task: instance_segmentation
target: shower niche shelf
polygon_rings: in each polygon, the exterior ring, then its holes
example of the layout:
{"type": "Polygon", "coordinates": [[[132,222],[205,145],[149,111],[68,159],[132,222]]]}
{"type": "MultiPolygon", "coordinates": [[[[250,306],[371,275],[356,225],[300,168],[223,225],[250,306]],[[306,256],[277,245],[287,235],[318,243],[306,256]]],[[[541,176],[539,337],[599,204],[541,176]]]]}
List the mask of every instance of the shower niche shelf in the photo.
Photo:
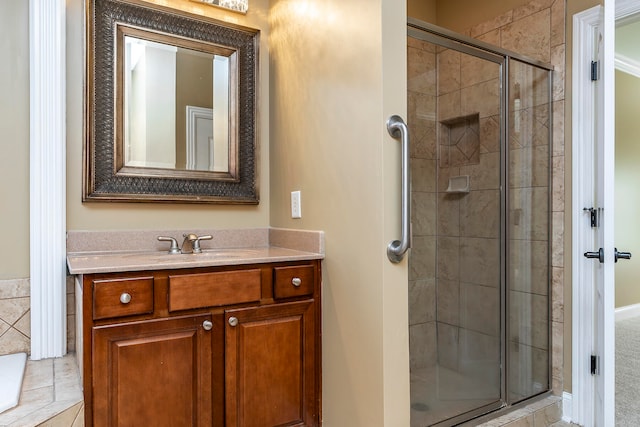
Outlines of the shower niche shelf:
{"type": "Polygon", "coordinates": [[[479,164],[480,158],[479,113],[456,117],[440,121],[439,131],[440,167],[457,167],[475,164],[479,164]]]}
{"type": "Polygon", "coordinates": [[[444,190],[448,193],[459,194],[464,194],[469,193],[470,189],[470,179],[469,175],[464,175],[458,176],[449,177],[448,189],[444,190]]]}

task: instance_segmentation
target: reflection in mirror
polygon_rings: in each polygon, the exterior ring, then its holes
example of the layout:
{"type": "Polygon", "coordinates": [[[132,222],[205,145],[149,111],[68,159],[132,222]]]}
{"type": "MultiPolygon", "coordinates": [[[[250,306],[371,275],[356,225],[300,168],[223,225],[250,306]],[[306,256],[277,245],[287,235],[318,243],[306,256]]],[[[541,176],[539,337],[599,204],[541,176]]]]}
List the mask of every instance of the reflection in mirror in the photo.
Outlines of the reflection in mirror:
{"type": "Polygon", "coordinates": [[[199,2],[232,10],[237,12],[246,13],[248,9],[248,0],[191,0],[194,1],[199,2]]]}
{"type": "Polygon", "coordinates": [[[124,40],[124,166],[132,167],[229,172],[229,109],[230,62],[228,57],[125,35],[124,40]]]}

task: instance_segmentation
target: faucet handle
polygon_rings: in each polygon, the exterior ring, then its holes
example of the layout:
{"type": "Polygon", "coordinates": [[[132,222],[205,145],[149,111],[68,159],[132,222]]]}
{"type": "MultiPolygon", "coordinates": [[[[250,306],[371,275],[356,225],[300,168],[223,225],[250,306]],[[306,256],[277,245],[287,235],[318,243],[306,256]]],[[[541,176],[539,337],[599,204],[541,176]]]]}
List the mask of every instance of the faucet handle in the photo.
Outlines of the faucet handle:
{"type": "Polygon", "coordinates": [[[212,235],[205,235],[196,238],[193,243],[193,252],[196,253],[200,253],[203,251],[200,247],[200,241],[203,240],[210,240],[212,239],[212,235]]]}
{"type": "Polygon", "coordinates": [[[157,239],[159,241],[167,241],[172,243],[168,252],[170,254],[179,254],[180,250],[176,239],[172,237],[158,236],[157,239]]]}

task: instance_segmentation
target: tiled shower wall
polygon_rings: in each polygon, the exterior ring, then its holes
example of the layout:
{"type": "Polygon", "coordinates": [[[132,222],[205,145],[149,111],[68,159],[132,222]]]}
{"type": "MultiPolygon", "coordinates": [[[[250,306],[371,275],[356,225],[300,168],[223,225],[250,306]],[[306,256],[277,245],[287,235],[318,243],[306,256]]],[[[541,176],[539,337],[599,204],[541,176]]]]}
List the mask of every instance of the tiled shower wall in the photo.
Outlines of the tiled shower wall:
{"type": "Polygon", "coordinates": [[[438,360],[440,365],[483,381],[493,396],[498,394],[499,387],[500,337],[500,177],[500,82],[499,65],[451,50],[446,49],[438,52],[438,92],[437,133],[439,152],[437,175],[438,188],[437,251],[437,292],[438,360]],[[475,136],[462,145],[451,138],[451,123],[458,123],[468,117],[476,118],[467,133],[475,136]],[[448,193],[449,178],[457,176],[469,177],[469,191],[465,193],[448,193]]]}
{"type": "Polygon", "coordinates": [[[436,123],[435,119],[437,98],[436,77],[436,54],[434,46],[409,37],[408,42],[408,122],[411,138],[410,152],[412,188],[412,248],[409,260],[409,324],[410,346],[410,367],[412,371],[433,366],[436,362],[436,239],[437,232],[436,175],[437,150],[436,145],[436,123]]]}
{"type": "MultiPolygon", "coordinates": [[[[526,5],[519,7],[467,31],[467,35],[553,65],[552,114],[553,137],[551,149],[551,233],[551,317],[551,388],[557,395],[563,391],[563,336],[564,306],[563,301],[564,249],[564,135],[565,63],[565,0],[534,0],[526,5]]],[[[537,268],[547,255],[543,248],[548,245],[535,231],[547,226],[549,217],[546,215],[528,219],[528,237],[519,239],[519,245],[532,267],[531,283],[511,279],[512,314],[530,316],[534,326],[525,337],[513,336],[517,329],[512,327],[510,343],[512,353],[516,351],[515,346],[533,346],[535,358],[531,362],[536,372],[544,371],[534,366],[542,361],[542,351],[549,351],[540,344],[541,337],[537,332],[545,333],[548,321],[546,308],[547,290],[537,285],[545,282],[546,269],[537,268]]],[[[520,176],[544,178],[548,175],[534,171],[542,166],[542,161],[547,162],[547,147],[538,145],[537,137],[545,133],[544,123],[532,121],[529,125],[532,133],[530,141],[524,144],[529,146],[531,173],[520,176]]],[[[512,176],[512,186],[535,193],[531,200],[549,197],[540,189],[548,187],[546,182],[519,182],[512,176]]],[[[514,151],[523,148],[520,140],[516,145],[513,137],[510,146],[512,162],[519,158],[514,151]]],[[[514,224],[511,231],[512,238],[524,237],[514,224]]],[[[524,102],[526,94],[522,94],[522,109],[527,108],[524,102]]],[[[518,256],[511,251],[512,258],[517,264],[518,256]]],[[[512,88],[512,101],[516,91],[512,88]]],[[[533,107],[536,103],[530,103],[528,107],[533,107]]],[[[511,118],[512,127],[516,122],[511,118]]],[[[511,244],[517,250],[519,246],[511,244]]],[[[536,118],[534,113],[529,117],[536,118]]]]}
{"type": "Polygon", "coordinates": [[[509,72],[512,80],[509,104],[515,106],[510,116],[509,165],[509,272],[508,349],[510,360],[508,378],[512,400],[519,400],[547,389],[549,385],[549,326],[549,285],[549,239],[548,235],[549,213],[549,129],[550,113],[548,104],[549,88],[546,72],[512,60],[509,72]],[[521,82],[530,82],[526,86],[521,82]]]}
{"type": "MultiPolygon", "coordinates": [[[[11,280],[0,280],[0,355],[22,352],[30,353],[30,338],[31,334],[30,313],[30,279],[13,279],[11,280]]],[[[73,278],[67,277],[66,285],[67,307],[67,351],[75,351],[75,310],[73,278]]]]}
{"type": "Polygon", "coordinates": [[[499,95],[498,66],[446,49],[435,49],[431,44],[409,39],[409,123],[412,133],[413,250],[410,260],[410,324],[412,368],[424,368],[436,363],[453,370],[471,373],[482,372],[486,379],[498,380],[500,313],[499,285],[500,221],[500,168],[499,95]],[[469,176],[471,192],[466,193],[448,193],[449,177],[469,176]],[[432,354],[420,349],[423,345],[431,348],[432,354]],[[486,368],[477,369],[480,363],[486,368]]]}
{"type": "MultiPolygon", "coordinates": [[[[455,104],[455,87],[492,95],[497,88],[494,82],[484,77],[487,63],[468,64],[472,71],[456,81],[455,77],[464,74],[438,71],[440,89],[436,85],[436,67],[463,67],[453,51],[442,50],[437,53],[430,44],[409,38],[408,57],[408,118],[412,139],[411,155],[412,167],[413,237],[409,276],[411,368],[432,366],[437,360],[451,367],[458,365],[461,352],[456,346],[461,332],[485,341],[482,347],[491,352],[490,344],[495,338],[495,320],[489,320],[488,314],[499,308],[499,299],[489,283],[495,279],[495,271],[483,268],[499,260],[487,258],[495,255],[497,216],[482,215],[483,210],[493,210],[499,199],[496,183],[499,169],[499,126],[496,105],[484,105],[482,97],[470,96],[472,106],[455,104]],[[478,163],[473,162],[472,150],[467,149],[466,160],[460,155],[438,160],[438,137],[441,151],[451,153],[450,142],[441,140],[446,130],[440,122],[479,112],[478,138],[480,142],[478,163]],[[472,191],[466,195],[444,194],[450,175],[470,175],[472,191]],[[479,285],[477,276],[466,284],[469,272],[486,274],[479,285]],[[460,307],[472,309],[466,320],[460,318],[460,307]],[[472,236],[464,239],[468,252],[459,247],[459,235],[472,236]],[[466,301],[483,301],[479,308],[465,307],[466,301]],[[477,325],[472,328],[462,328],[465,323],[477,325]],[[439,332],[436,336],[436,318],[439,332]]],[[[553,81],[552,224],[551,269],[552,389],[559,394],[562,390],[563,271],[564,217],[564,106],[565,4],[563,0],[539,0],[513,10],[468,30],[467,35],[554,65],[553,81]]],[[[544,335],[548,323],[546,286],[541,287],[535,284],[546,283],[547,268],[536,268],[547,256],[547,242],[530,234],[540,227],[546,228],[546,218],[527,218],[528,236],[512,243],[511,259],[528,261],[535,271],[532,282],[519,282],[514,278],[510,296],[514,305],[512,313],[530,318],[535,326],[529,330],[512,328],[510,351],[517,352],[520,346],[534,346],[535,360],[525,362],[532,366],[548,358],[544,335]]],[[[548,168],[548,146],[537,146],[534,140],[524,144],[533,156],[528,176],[549,176],[534,170],[543,158],[548,168]]],[[[519,176],[512,177],[515,198],[519,192],[536,192],[534,198],[549,196],[539,189],[547,187],[547,182],[518,181],[519,176]]],[[[510,147],[512,160],[518,163],[523,144],[516,140],[510,147]]],[[[514,374],[513,388],[517,389],[519,367],[514,374]]],[[[524,125],[532,125],[523,114],[524,125]]],[[[539,367],[538,372],[546,373],[546,367],[539,367]]],[[[544,123],[535,131],[544,132],[544,123]]],[[[517,225],[511,232],[518,237],[517,225]]]]}

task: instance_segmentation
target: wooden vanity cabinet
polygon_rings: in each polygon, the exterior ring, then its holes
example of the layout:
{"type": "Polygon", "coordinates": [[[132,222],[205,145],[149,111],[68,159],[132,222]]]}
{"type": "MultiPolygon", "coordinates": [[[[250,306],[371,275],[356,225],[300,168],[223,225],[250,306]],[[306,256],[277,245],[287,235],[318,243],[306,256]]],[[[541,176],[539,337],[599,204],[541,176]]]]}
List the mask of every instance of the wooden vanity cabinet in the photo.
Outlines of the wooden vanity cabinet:
{"type": "Polygon", "coordinates": [[[203,328],[202,323],[211,320],[211,315],[196,315],[184,317],[144,321],[96,327],[93,332],[93,387],[94,391],[93,410],[94,426],[140,426],[143,419],[146,426],[212,426],[212,334],[203,328]]]}
{"type": "Polygon", "coordinates": [[[320,426],[320,399],[320,260],[226,267],[83,275],[83,313],[85,420],[86,426],[215,426],[224,427],[320,426]]]}
{"type": "Polygon", "coordinates": [[[315,336],[316,325],[313,300],[253,308],[230,310],[225,313],[225,373],[226,425],[248,427],[273,426],[304,426],[317,425],[316,405],[314,404],[316,387],[315,380],[316,347],[315,336]]]}

